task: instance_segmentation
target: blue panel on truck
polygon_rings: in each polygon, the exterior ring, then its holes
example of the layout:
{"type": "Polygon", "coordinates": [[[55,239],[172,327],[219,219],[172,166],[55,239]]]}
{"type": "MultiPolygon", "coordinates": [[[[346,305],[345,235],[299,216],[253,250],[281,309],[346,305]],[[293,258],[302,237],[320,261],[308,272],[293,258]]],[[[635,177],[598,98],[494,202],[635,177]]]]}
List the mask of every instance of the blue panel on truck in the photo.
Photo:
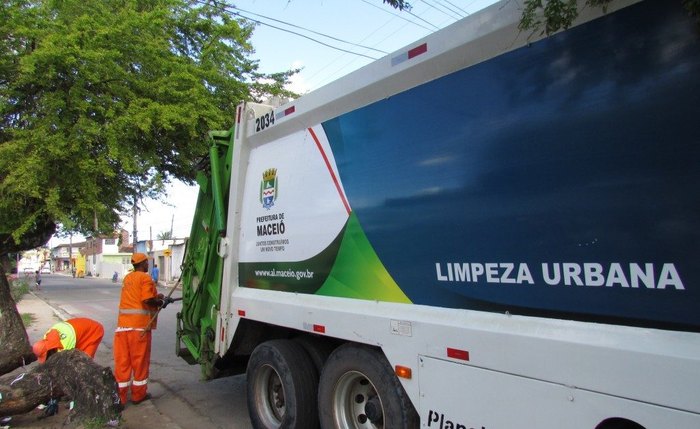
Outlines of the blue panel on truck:
{"type": "Polygon", "coordinates": [[[647,1],[351,112],[324,123],[347,196],[373,248],[393,278],[413,303],[620,323],[632,325],[700,330],[700,128],[698,124],[700,97],[700,44],[696,22],[689,18],[679,2],[647,1]]]}

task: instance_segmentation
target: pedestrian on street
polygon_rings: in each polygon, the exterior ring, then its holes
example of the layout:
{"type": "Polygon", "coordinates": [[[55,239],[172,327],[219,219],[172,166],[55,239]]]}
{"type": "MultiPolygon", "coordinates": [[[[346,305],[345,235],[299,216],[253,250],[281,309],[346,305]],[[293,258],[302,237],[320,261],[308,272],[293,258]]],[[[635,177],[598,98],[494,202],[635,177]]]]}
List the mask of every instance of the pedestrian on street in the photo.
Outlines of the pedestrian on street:
{"type": "Polygon", "coordinates": [[[35,273],[35,285],[37,290],[40,290],[41,282],[42,282],[40,270],[36,270],[35,273]]]}
{"type": "Polygon", "coordinates": [[[125,406],[130,389],[132,403],[139,404],[151,396],[147,393],[151,348],[151,331],[157,328],[157,313],[160,308],[164,308],[171,300],[158,293],[154,281],[148,273],[148,257],[142,253],[133,253],[131,260],[134,270],[124,277],[120,299],[117,326],[114,337],[114,345],[113,349],[115,366],[114,373],[118,386],[121,405],[125,406]]]}
{"type": "Polygon", "coordinates": [[[156,285],[157,287],[159,276],[159,269],[157,265],[157,264],[154,263],[154,266],[151,272],[151,275],[152,279],[156,285]]]}
{"type": "Polygon", "coordinates": [[[33,350],[40,363],[44,363],[46,359],[55,353],[65,350],[77,349],[82,351],[93,359],[97,349],[104,335],[104,327],[98,322],[88,318],[73,318],[55,324],[45,333],[44,338],[33,344],[33,350]]]}

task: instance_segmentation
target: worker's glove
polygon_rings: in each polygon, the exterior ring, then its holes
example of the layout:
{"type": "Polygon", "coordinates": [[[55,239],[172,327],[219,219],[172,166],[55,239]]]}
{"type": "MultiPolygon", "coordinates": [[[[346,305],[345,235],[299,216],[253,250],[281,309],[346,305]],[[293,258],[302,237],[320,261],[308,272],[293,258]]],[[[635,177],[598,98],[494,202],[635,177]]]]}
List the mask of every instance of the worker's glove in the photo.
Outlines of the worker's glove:
{"type": "Polygon", "coordinates": [[[165,297],[161,299],[163,303],[161,306],[161,308],[165,308],[171,303],[175,301],[173,298],[169,297],[165,297]]]}

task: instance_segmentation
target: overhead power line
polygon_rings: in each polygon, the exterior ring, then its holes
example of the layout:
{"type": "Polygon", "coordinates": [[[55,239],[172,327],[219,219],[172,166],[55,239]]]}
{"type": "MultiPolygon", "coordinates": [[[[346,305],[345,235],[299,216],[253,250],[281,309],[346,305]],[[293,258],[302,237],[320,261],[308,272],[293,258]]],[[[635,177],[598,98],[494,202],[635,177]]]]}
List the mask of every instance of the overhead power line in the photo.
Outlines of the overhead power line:
{"type": "Polygon", "coordinates": [[[436,1],[436,5],[426,0],[423,0],[423,3],[427,6],[451,18],[456,20],[461,18],[461,15],[455,12],[451,9],[436,1]]]}
{"type": "Polygon", "coordinates": [[[462,12],[461,16],[467,16],[471,14],[469,12],[458,5],[454,3],[449,0],[443,0],[444,2],[449,4],[456,8],[457,9],[462,12]]]}
{"type": "Polygon", "coordinates": [[[322,33],[303,27],[287,22],[255,13],[253,12],[247,11],[235,6],[228,6],[241,12],[260,17],[266,19],[284,24],[294,28],[298,28],[311,33],[354,46],[375,51],[383,54],[387,54],[389,53],[372,47],[362,45],[337,38],[333,36],[322,33]]]}
{"type": "MultiPolygon", "coordinates": [[[[378,58],[332,45],[307,35],[252,18],[241,13],[240,10],[223,2],[215,1],[209,2],[205,0],[195,0],[196,3],[204,5],[212,5],[222,11],[260,25],[268,27],[304,38],[332,49],[373,60],[379,59],[378,58]]],[[[326,35],[286,22],[265,17],[268,19],[275,21],[313,33],[351,45],[355,45],[367,49],[371,49],[386,54],[386,53],[380,50],[356,44],[326,35]]],[[[253,14],[257,16],[262,15],[253,14]]]]}
{"type": "MultiPolygon", "coordinates": [[[[454,3],[448,0],[430,0],[434,1],[442,7],[454,13],[461,19],[471,14],[454,3]]],[[[424,0],[422,1],[428,1],[424,0]]]]}
{"type": "MultiPolygon", "coordinates": [[[[355,58],[345,63],[347,64],[342,66],[323,78],[319,83],[320,84],[326,83],[334,79],[336,75],[344,70],[348,67],[355,61],[358,60],[355,58]]],[[[402,26],[403,27],[398,28],[391,33],[387,35],[377,43],[381,43],[390,38],[397,33],[404,30],[403,29],[409,24],[407,23],[402,26]]],[[[310,79],[318,73],[318,72],[308,79],[310,79]]]]}
{"type": "Polygon", "coordinates": [[[408,19],[402,14],[394,13],[371,2],[367,0],[360,0],[365,3],[388,14],[401,19],[407,22],[422,28],[428,31],[434,31],[434,30],[414,21],[408,19]]]}
{"type": "Polygon", "coordinates": [[[254,23],[258,24],[282,31],[293,34],[330,48],[347,53],[355,55],[364,57],[373,60],[379,59],[378,58],[356,52],[335,46],[332,45],[306,35],[293,31],[275,26],[243,15],[239,12],[231,12],[234,14],[254,23]]]}
{"type": "Polygon", "coordinates": [[[410,11],[408,11],[408,14],[431,26],[435,29],[433,30],[429,30],[432,31],[438,30],[441,29],[437,26],[419,16],[410,11]]]}

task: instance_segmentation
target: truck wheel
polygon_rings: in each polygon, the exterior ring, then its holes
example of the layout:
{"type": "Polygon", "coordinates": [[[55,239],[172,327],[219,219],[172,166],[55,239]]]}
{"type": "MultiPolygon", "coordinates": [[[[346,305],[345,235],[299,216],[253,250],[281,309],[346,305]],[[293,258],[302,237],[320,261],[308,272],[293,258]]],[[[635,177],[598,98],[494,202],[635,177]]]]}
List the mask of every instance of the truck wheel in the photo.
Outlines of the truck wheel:
{"type": "Polygon", "coordinates": [[[309,335],[302,335],[294,338],[294,341],[300,344],[308,354],[317,371],[319,376],[326,361],[334,349],[334,345],[330,342],[318,337],[309,335]]]}
{"type": "Polygon", "coordinates": [[[302,346],[290,340],[271,340],[257,346],[250,357],[247,368],[247,400],[249,412],[253,426],[257,429],[302,429],[318,427],[318,415],[316,406],[318,379],[317,373],[308,355],[302,346]]]}
{"type": "Polygon", "coordinates": [[[327,360],[322,372],[319,384],[319,415],[322,428],[361,429],[410,429],[419,427],[419,418],[403,387],[383,354],[377,349],[367,346],[348,343],[336,349],[327,360]]]}

